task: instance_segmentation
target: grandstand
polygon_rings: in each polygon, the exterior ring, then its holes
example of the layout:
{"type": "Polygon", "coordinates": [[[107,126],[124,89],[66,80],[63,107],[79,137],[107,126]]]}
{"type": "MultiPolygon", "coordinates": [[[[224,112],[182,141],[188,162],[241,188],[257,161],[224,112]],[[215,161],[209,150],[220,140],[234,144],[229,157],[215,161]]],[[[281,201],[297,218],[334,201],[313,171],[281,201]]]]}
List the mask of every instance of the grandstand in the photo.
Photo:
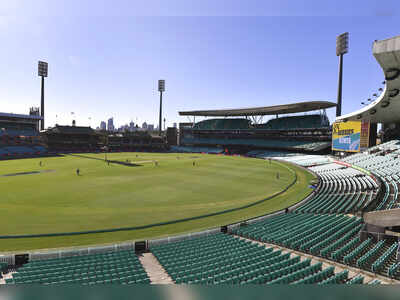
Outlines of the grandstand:
{"type": "Polygon", "coordinates": [[[346,213],[363,211],[367,209],[376,197],[376,191],[379,185],[370,177],[357,170],[350,168],[341,168],[341,165],[332,164],[309,168],[320,175],[320,184],[318,188],[319,195],[310,201],[305,205],[297,210],[301,212],[314,213],[346,213]]]}
{"type": "Polygon", "coordinates": [[[73,283],[85,285],[101,284],[105,283],[114,284],[123,284],[148,283],[149,279],[137,257],[132,251],[126,250],[109,253],[105,253],[50,259],[32,261],[22,266],[12,277],[5,280],[6,284],[73,284],[73,283]]]}
{"type": "Polygon", "coordinates": [[[220,154],[224,152],[224,149],[215,147],[200,147],[180,146],[171,146],[170,149],[171,152],[178,153],[203,153],[216,154],[220,154]]]}
{"type": "Polygon", "coordinates": [[[334,275],[333,270],[327,271],[322,269],[322,263],[311,264],[311,259],[301,261],[300,256],[291,257],[290,253],[284,253],[248,241],[224,234],[216,234],[207,237],[153,247],[151,250],[176,283],[201,284],[251,284],[298,283],[307,278],[313,283],[321,282],[334,275]]]}
{"type": "Polygon", "coordinates": [[[139,131],[131,132],[127,131],[122,133],[116,133],[108,132],[110,133],[105,133],[106,137],[102,137],[106,140],[104,143],[108,147],[110,151],[128,151],[155,151],[160,152],[166,150],[166,142],[163,137],[159,136],[152,135],[146,131],[139,131]]]}
{"type": "Polygon", "coordinates": [[[30,157],[47,154],[47,150],[39,134],[38,128],[41,118],[37,109],[31,108],[29,115],[6,113],[0,113],[0,159],[20,158],[25,157],[30,157]]]}
{"type": "MultiPolygon", "coordinates": [[[[306,155],[298,154],[296,155],[292,155],[288,156],[288,155],[282,157],[278,157],[274,156],[274,158],[297,164],[305,167],[309,167],[328,163],[332,161],[332,158],[328,156],[324,155],[306,155]]],[[[271,155],[265,156],[265,154],[261,154],[256,157],[264,157],[264,158],[269,156],[271,155]]]]}
{"type": "MultiPolygon", "coordinates": [[[[280,245],[287,248],[321,257],[354,267],[393,278],[400,279],[400,265],[397,260],[399,225],[391,219],[391,226],[381,224],[374,217],[376,211],[385,210],[392,210],[397,216],[399,177],[398,179],[397,158],[399,153],[400,141],[391,141],[380,145],[372,147],[366,152],[348,156],[341,161],[332,161],[317,166],[313,165],[314,158],[310,158],[309,169],[318,174],[320,181],[314,197],[291,213],[274,217],[234,230],[233,233],[250,239],[280,245]],[[384,226],[383,230],[378,230],[377,225],[384,226]]],[[[299,156],[291,156],[290,160],[295,159],[299,156]]],[[[379,214],[381,223],[384,216],[379,214]]],[[[301,162],[306,161],[306,157],[302,157],[301,162]]]]}
{"type": "Polygon", "coordinates": [[[49,151],[56,153],[79,152],[92,152],[99,151],[102,144],[101,143],[100,134],[96,133],[92,128],[88,127],[70,126],[66,126],[56,125],[56,126],[47,130],[43,133],[43,138],[48,146],[49,151]]]}
{"type": "Polygon", "coordinates": [[[366,154],[368,153],[362,153],[354,155],[342,160],[344,161],[360,167],[370,171],[382,180],[384,188],[384,195],[382,200],[377,207],[377,210],[391,209],[400,207],[400,200],[398,196],[398,189],[400,182],[400,162],[397,161],[400,156],[400,141],[396,140],[379,146],[374,148],[374,153],[366,154]]]}
{"type": "Polygon", "coordinates": [[[224,110],[194,111],[182,112],[178,113],[183,116],[195,116],[212,117],[219,116],[224,118],[216,118],[206,119],[199,122],[193,122],[190,127],[186,122],[184,126],[180,126],[180,146],[199,146],[228,148],[232,152],[244,153],[255,149],[274,150],[284,150],[300,152],[317,153],[326,151],[331,147],[330,135],[331,130],[328,118],[325,113],[325,109],[335,106],[334,103],[323,101],[311,101],[291,104],[256,108],[224,110]],[[322,109],[322,113],[315,113],[307,115],[284,116],[279,117],[279,115],[291,113],[303,113],[322,109]],[[264,123],[259,122],[265,115],[275,115],[276,117],[264,123]],[[253,122],[248,118],[252,117],[253,122]]]}
{"type": "Polygon", "coordinates": [[[236,130],[245,129],[250,129],[250,121],[246,119],[209,119],[207,120],[201,121],[195,124],[194,123],[193,129],[202,130],[233,130],[238,129],[236,130]]]}
{"type": "Polygon", "coordinates": [[[274,119],[269,120],[267,123],[258,125],[257,128],[261,129],[278,130],[283,130],[306,129],[325,128],[330,126],[329,121],[326,115],[322,115],[314,114],[315,115],[293,116],[285,117],[281,117],[274,119]]]}
{"type": "Polygon", "coordinates": [[[145,131],[125,132],[98,132],[89,127],[71,126],[66,126],[56,125],[56,126],[45,131],[42,134],[44,142],[48,145],[48,149],[53,153],[69,153],[92,152],[98,152],[106,147],[109,152],[118,152],[122,151],[127,152],[138,151],[161,152],[166,151],[167,145],[165,139],[160,136],[154,136],[145,131]]]}
{"type": "Polygon", "coordinates": [[[245,228],[236,230],[233,233],[252,239],[284,246],[284,247],[318,256],[350,266],[381,274],[385,276],[390,276],[389,271],[396,263],[396,252],[398,244],[394,239],[383,239],[379,241],[374,240],[371,236],[364,240],[360,238],[359,233],[363,225],[362,220],[358,217],[350,217],[345,215],[325,214],[292,213],[267,219],[266,221],[247,226],[245,228]]]}

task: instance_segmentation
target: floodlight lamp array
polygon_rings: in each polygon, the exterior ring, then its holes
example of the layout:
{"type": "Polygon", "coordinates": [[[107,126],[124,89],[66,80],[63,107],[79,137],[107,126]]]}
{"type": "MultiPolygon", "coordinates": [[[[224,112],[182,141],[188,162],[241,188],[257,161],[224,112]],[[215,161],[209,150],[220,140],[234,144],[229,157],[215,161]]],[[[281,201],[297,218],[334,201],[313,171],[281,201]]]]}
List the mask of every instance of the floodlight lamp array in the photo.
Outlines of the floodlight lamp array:
{"type": "Polygon", "coordinates": [[[39,61],[38,64],[38,76],[47,77],[48,75],[48,64],[47,62],[39,61]]]}
{"type": "Polygon", "coordinates": [[[347,32],[338,36],[336,40],[336,55],[338,56],[348,53],[349,36],[348,32],[347,32]]]}
{"type": "Polygon", "coordinates": [[[160,92],[164,92],[165,90],[165,80],[159,80],[158,83],[158,91],[160,92]]]}

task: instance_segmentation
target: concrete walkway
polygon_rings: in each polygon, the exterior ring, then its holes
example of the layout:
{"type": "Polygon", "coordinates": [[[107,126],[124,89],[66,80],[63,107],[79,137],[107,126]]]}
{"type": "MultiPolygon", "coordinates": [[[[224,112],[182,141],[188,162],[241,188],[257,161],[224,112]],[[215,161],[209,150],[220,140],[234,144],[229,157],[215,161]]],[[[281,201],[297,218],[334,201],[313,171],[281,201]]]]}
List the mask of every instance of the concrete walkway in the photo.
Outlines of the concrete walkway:
{"type": "Polygon", "coordinates": [[[173,280],[171,278],[164,269],[158,261],[156,257],[151,253],[144,253],[138,256],[138,257],[142,265],[151,281],[151,284],[174,284],[173,280]]]}

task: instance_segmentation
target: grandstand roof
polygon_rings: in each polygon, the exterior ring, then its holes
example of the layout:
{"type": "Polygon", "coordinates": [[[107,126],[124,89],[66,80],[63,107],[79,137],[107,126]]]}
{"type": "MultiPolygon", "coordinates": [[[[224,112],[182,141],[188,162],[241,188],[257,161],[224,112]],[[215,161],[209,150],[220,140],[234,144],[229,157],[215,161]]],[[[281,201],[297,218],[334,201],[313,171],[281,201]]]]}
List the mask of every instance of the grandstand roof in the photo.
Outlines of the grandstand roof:
{"type": "Polygon", "coordinates": [[[331,102],[327,101],[306,101],[308,102],[303,102],[287,104],[271,106],[263,107],[246,108],[236,109],[205,110],[193,111],[187,111],[179,112],[179,115],[184,116],[225,116],[254,116],[269,115],[284,114],[305,112],[329,108],[336,106],[336,103],[331,102]]]}
{"type": "Polygon", "coordinates": [[[400,61],[400,36],[399,36],[388,39],[374,42],[373,47],[373,54],[383,71],[385,76],[384,87],[382,93],[373,101],[371,103],[364,101],[368,104],[356,111],[341,116],[336,119],[336,121],[343,121],[358,120],[369,121],[373,123],[383,123],[400,122],[400,61]]]}
{"type": "Polygon", "coordinates": [[[18,114],[8,113],[0,112],[0,118],[13,118],[26,119],[37,120],[41,120],[42,118],[41,116],[33,115],[18,114]]]}
{"type": "Polygon", "coordinates": [[[47,130],[48,133],[54,133],[73,134],[95,134],[95,131],[90,127],[69,126],[66,126],[56,125],[56,126],[47,130]]]}

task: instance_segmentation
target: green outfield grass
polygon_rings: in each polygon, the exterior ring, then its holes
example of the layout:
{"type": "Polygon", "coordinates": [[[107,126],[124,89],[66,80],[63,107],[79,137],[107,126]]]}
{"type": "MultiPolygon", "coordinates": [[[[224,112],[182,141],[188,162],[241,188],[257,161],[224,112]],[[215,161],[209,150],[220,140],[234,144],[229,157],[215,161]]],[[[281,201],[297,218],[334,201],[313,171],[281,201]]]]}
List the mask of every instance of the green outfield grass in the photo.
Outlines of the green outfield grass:
{"type": "Polygon", "coordinates": [[[158,237],[203,229],[234,222],[261,215],[287,207],[303,199],[310,191],[308,185],[314,176],[299,167],[278,162],[271,162],[251,158],[196,154],[116,153],[107,155],[109,159],[123,161],[129,160],[139,166],[131,167],[115,164],[108,165],[103,160],[105,154],[92,154],[81,157],[68,155],[61,157],[0,161],[0,235],[29,234],[81,231],[144,225],[190,217],[242,206],[265,198],[282,190],[292,182],[296,171],[298,179],[295,185],[283,194],[252,207],[220,215],[175,224],[159,226],[140,230],[73,236],[0,240],[0,251],[9,251],[110,243],[120,241],[158,237]],[[3,176],[10,174],[41,171],[41,173],[15,176],[3,176]],[[75,174],[79,167],[81,176],[75,174]],[[275,176],[279,171],[279,179],[275,176]]]}

